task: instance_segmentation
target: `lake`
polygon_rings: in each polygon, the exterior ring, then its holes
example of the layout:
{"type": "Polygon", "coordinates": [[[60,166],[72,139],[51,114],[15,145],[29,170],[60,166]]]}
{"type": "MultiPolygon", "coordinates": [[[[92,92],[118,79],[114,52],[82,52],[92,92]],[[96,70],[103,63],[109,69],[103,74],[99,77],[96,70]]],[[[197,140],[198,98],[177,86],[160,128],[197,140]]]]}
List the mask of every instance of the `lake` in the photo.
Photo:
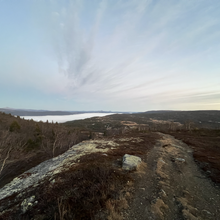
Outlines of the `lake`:
{"type": "Polygon", "coordinates": [[[114,113],[85,113],[81,114],[65,115],[56,115],[38,116],[22,116],[20,117],[28,120],[33,119],[35,121],[41,121],[46,122],[48,119],[48,122],[52,122],[53,120],[54,124],[56,122],[61,123],[69,121],[84,119],[88,118],[97,117],[101,117],[113,114],[116,114],[114,113]]]}

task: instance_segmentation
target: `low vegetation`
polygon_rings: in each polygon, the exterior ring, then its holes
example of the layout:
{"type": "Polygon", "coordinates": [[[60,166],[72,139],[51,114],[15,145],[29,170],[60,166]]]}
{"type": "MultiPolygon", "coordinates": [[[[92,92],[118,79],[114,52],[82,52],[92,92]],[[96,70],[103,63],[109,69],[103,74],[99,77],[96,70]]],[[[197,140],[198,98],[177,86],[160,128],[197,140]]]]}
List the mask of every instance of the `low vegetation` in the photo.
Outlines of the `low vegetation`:
{"type": "MultiPolygon", "coordinates": [[[[154,113],[130,114],[118,114],[100,118],[98,117],[59,124],[48,123],[29,121],[0,112],[0,187],[4,186],[8,182],[25,171],[48,159],[52,158],[64,152],[74,145],[85,139],[92,139],[101,138],[93,135],[100,132],[105,140],[113,141],[118,144],[113,150],[111,145],[104,146],[109,149],[106,154],[100,153],[92,153],[82,156],[77,164],[70,167],[64,172],[55,175],[53,179],[48,179],[32,191],[26,192],[21,199],[35,195],[35,200],[39,203],[35,204],[35,208],[23,213],[18,209],[5,212],[2,219],[26,219],[69,219],[101,219],[118,220],[123,219],[122,210],[128,207],[128,201],[131,189],[132,177],[129,172],[123,171],[121,168],[123,154],[129,154],[136,155],[143,158],[156,143],[158,136],[157,131],[170,134],[191,146],[194,150],[193,155],[196,161],[203,171],[216,183],[220,183],[220,131],[216,122],[211,123],[206,112],[199,112],[200,116],[190,112],[184,121],[181,113],[178,120],[178,112],[162,112],[157,115],[154,113]],[[203,115],[203,126],[202,128],[199,118],[203,115]]],[[[219,113],[213,111],[211,115],[212,120],[217,120],[219,113]]],[[[13,203],[19,204],[19,200],[13,203]]],[[[104,147],[100,143],[100,148],[104,147]]]]}
{"type": "MultiPolygon", "coordinates": [[[[109,202],[113,203],[120,202],[125,195],[125,189],[124,187],[131,178],[120,170],[115,167],[112,167],[111,161],[93,161],[93,163],[83,163],[77,166],[70,167],[69,170],[56,176],[53,181],[49,180],[39,187],[34,191],[28,193],[31,195],[35,195],[35,198],[38,203],[32,210],[22,214],[19,210],[15,210],[12,212],[5,213],[2,217],[2,219],[9,219],[7,218],[15,219],[19,216],[20,219],[31,219],[35,216],[35,219],[65,219],[69,220],[80,219],[99,219],[99,215],[111,216],[110,214],[113,210],[106,210],[106,207],[109,207],[109,202]]],[[[114,216],[117,212],[118,206],[114,211],[114,216]]],[[[28,198],[28,195],[23,195],[27,198],[28,198]]]]}
{"type": "Polygon", "coordinates": [[[3,113],[0,113],[0,188],[4,185],[20,174],[46,160],[56,156],[64,152],[68,149],[73,145],[85,139],[88,139],[88,137],[82,135],[78,129],[70,128],[57,124],[39,122],[35,122],[32,120],[26,120],[3,113]]]}
{"type": "Polygon", "coordinates": [[[214,182],[219,183],[220,183],[220,130],[208,129],[199,129],[197,130],[189,131],[173,132],[169,133],[172,135],[176,138],[181,140],[193,148],[193,156],[195,160],[199,166],[205,173],[207,176],[211,178],[214,182]]]}
{"type": "Polygon", "coordinates": [[[195,128],[220,129],[220,111],[153,111],[149,112],[132,114],[116,114],[103,117],[102,118],[96,117],[83,120],[70,121],[65,123],[64,124],[70,127],[72,126],[94,131],[104,132],[110,128],[117,130],[123,129],[125,126],[120,122],[127,121],[136,123],[139,125],[147,125],[148,129],[158,131],[158,130],[163,131],[168,130],[166,129],[173,130],[181,129],[184,130],[193,129],[195,128]]]}
{"type": "MultiPolygon", "coordinates": [[[[79,162],[71,166],[64,172],[55,175],[52,179],[48,179],[42,184],[36,188],[23,194],[19,201],[13,200],[12,205],[21,204],[24,199],[35,195],[35,199],[37,202],[32,210],[23,213],[21,212],[20,205],[18,205],[18,209],[6,212],[2,215],[2,219],[13,219],[19,216],[20,219],[31,219],[35,216],[35,219],[101,219],[118,220],[123,219],[121,212],[128,206],[128,200],[130,196],[131,186],[133,180],[129,172],[121,169],[122,165],[122,156],[126,153],[128,153],[142,157],[144,155],[155,145],[158,135],[154,133],[136,133],[117,136],[105,139],[105,143],[112,141],[118,146],[112,149],[112,145],[107,145],[108,150],[105,154],[101,153],[94,153],[85,155],[81,157],[79,162]]],[[[3,206],[4,201],[8,205],[8,199],[1,201],[3,206]]],[[[100,148],[102,147],[102,143],[100,142],[100,148]]]]}

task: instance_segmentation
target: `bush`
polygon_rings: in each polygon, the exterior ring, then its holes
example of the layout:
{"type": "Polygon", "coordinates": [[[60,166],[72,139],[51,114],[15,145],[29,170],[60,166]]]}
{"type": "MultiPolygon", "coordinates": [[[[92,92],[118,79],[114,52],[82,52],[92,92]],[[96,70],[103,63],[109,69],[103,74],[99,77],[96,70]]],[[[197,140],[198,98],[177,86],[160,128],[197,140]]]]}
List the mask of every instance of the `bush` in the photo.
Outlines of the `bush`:
{"type": "Polygon", "coordinates": [[[13,121],[10,126],[9,129],[10,132],[16,132],[20,131],[20,127],[21,128],[17,121],[13,121]]]}
{"type": "Polygon", "coordinates": [[[31,138],[29,139],[28,140],[26,144],[26,147],[25,148],[27,152],[31,151],[37,148],[39,148],[39,141],[37,140],[32,140],[31,138]]]}

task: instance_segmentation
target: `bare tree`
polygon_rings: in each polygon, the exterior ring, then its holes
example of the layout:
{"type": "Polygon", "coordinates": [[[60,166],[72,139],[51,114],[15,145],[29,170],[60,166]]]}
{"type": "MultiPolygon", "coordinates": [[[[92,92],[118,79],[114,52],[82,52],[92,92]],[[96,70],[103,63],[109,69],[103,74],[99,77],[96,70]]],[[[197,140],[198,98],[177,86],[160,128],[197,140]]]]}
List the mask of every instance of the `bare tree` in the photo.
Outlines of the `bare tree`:
{"type": "Polygon", "coordinates": [[[42,141],[41,146],[43,151],[47,153],[50,157],[55,157],[57,154],[58,153],[68,149],[78,142],[79,134],[77,131],[70,131],[64,127],[54,124],[52,127],[47,125],[48,124],[43,124],[41,128],[42,132],[42,141]]]}
{"type": "Polygon", "coordinates": [[[1,162],[0,174],[1,176],[1,174],[6,162],[8,159],[10,155],[10,153],[12,149],[12,145],[9,145],[10,140],[9,135],[10,134],[8,130],[3,132],[2,132],[0,144],[1,153],[0,164],[1,162]]]}
{"type": "Polygon", "coordinates": [[[1,152],[0,163],[0,176],[6,164],[7,160],[9,160],[11,155],[12,154],[16,155],[17,150],[18,151],[21,151],[25,145],[26,144],[25,137],[19,134],[9,132],[8,130],[4,131],[3,130],[0,140],[0,148],[1,152]]]}
{"type": "Polygon", "coordinates": [[[54,158],[55,154],[55,150],[59,147],[60,148],[62,148],[62,140],[64,136],[64,132],[62,130],[58,130],[58,129],[54,131],[54,140],[52,146],[52,154],[54,158]]]}

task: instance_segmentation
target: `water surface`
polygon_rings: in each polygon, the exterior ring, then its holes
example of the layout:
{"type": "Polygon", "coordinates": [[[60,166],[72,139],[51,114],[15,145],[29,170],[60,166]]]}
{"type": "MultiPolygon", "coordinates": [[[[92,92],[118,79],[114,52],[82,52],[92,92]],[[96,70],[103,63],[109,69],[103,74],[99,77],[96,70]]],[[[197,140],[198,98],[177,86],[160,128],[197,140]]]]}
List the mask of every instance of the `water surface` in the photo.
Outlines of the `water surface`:
{"type": "Polygon", "coordinates": [[[32,119],[39,122],[40,121],[46,122],[48,119],[48,122],[56,122],[61,123],[74,120],[84,119],[94,117],[102,117],[108,115],[115,114],[113,113],[85,113],[81,114],[65,115],[56,115],[38,116],[22,116],[20,117],[28,120],[32,119]]]}

